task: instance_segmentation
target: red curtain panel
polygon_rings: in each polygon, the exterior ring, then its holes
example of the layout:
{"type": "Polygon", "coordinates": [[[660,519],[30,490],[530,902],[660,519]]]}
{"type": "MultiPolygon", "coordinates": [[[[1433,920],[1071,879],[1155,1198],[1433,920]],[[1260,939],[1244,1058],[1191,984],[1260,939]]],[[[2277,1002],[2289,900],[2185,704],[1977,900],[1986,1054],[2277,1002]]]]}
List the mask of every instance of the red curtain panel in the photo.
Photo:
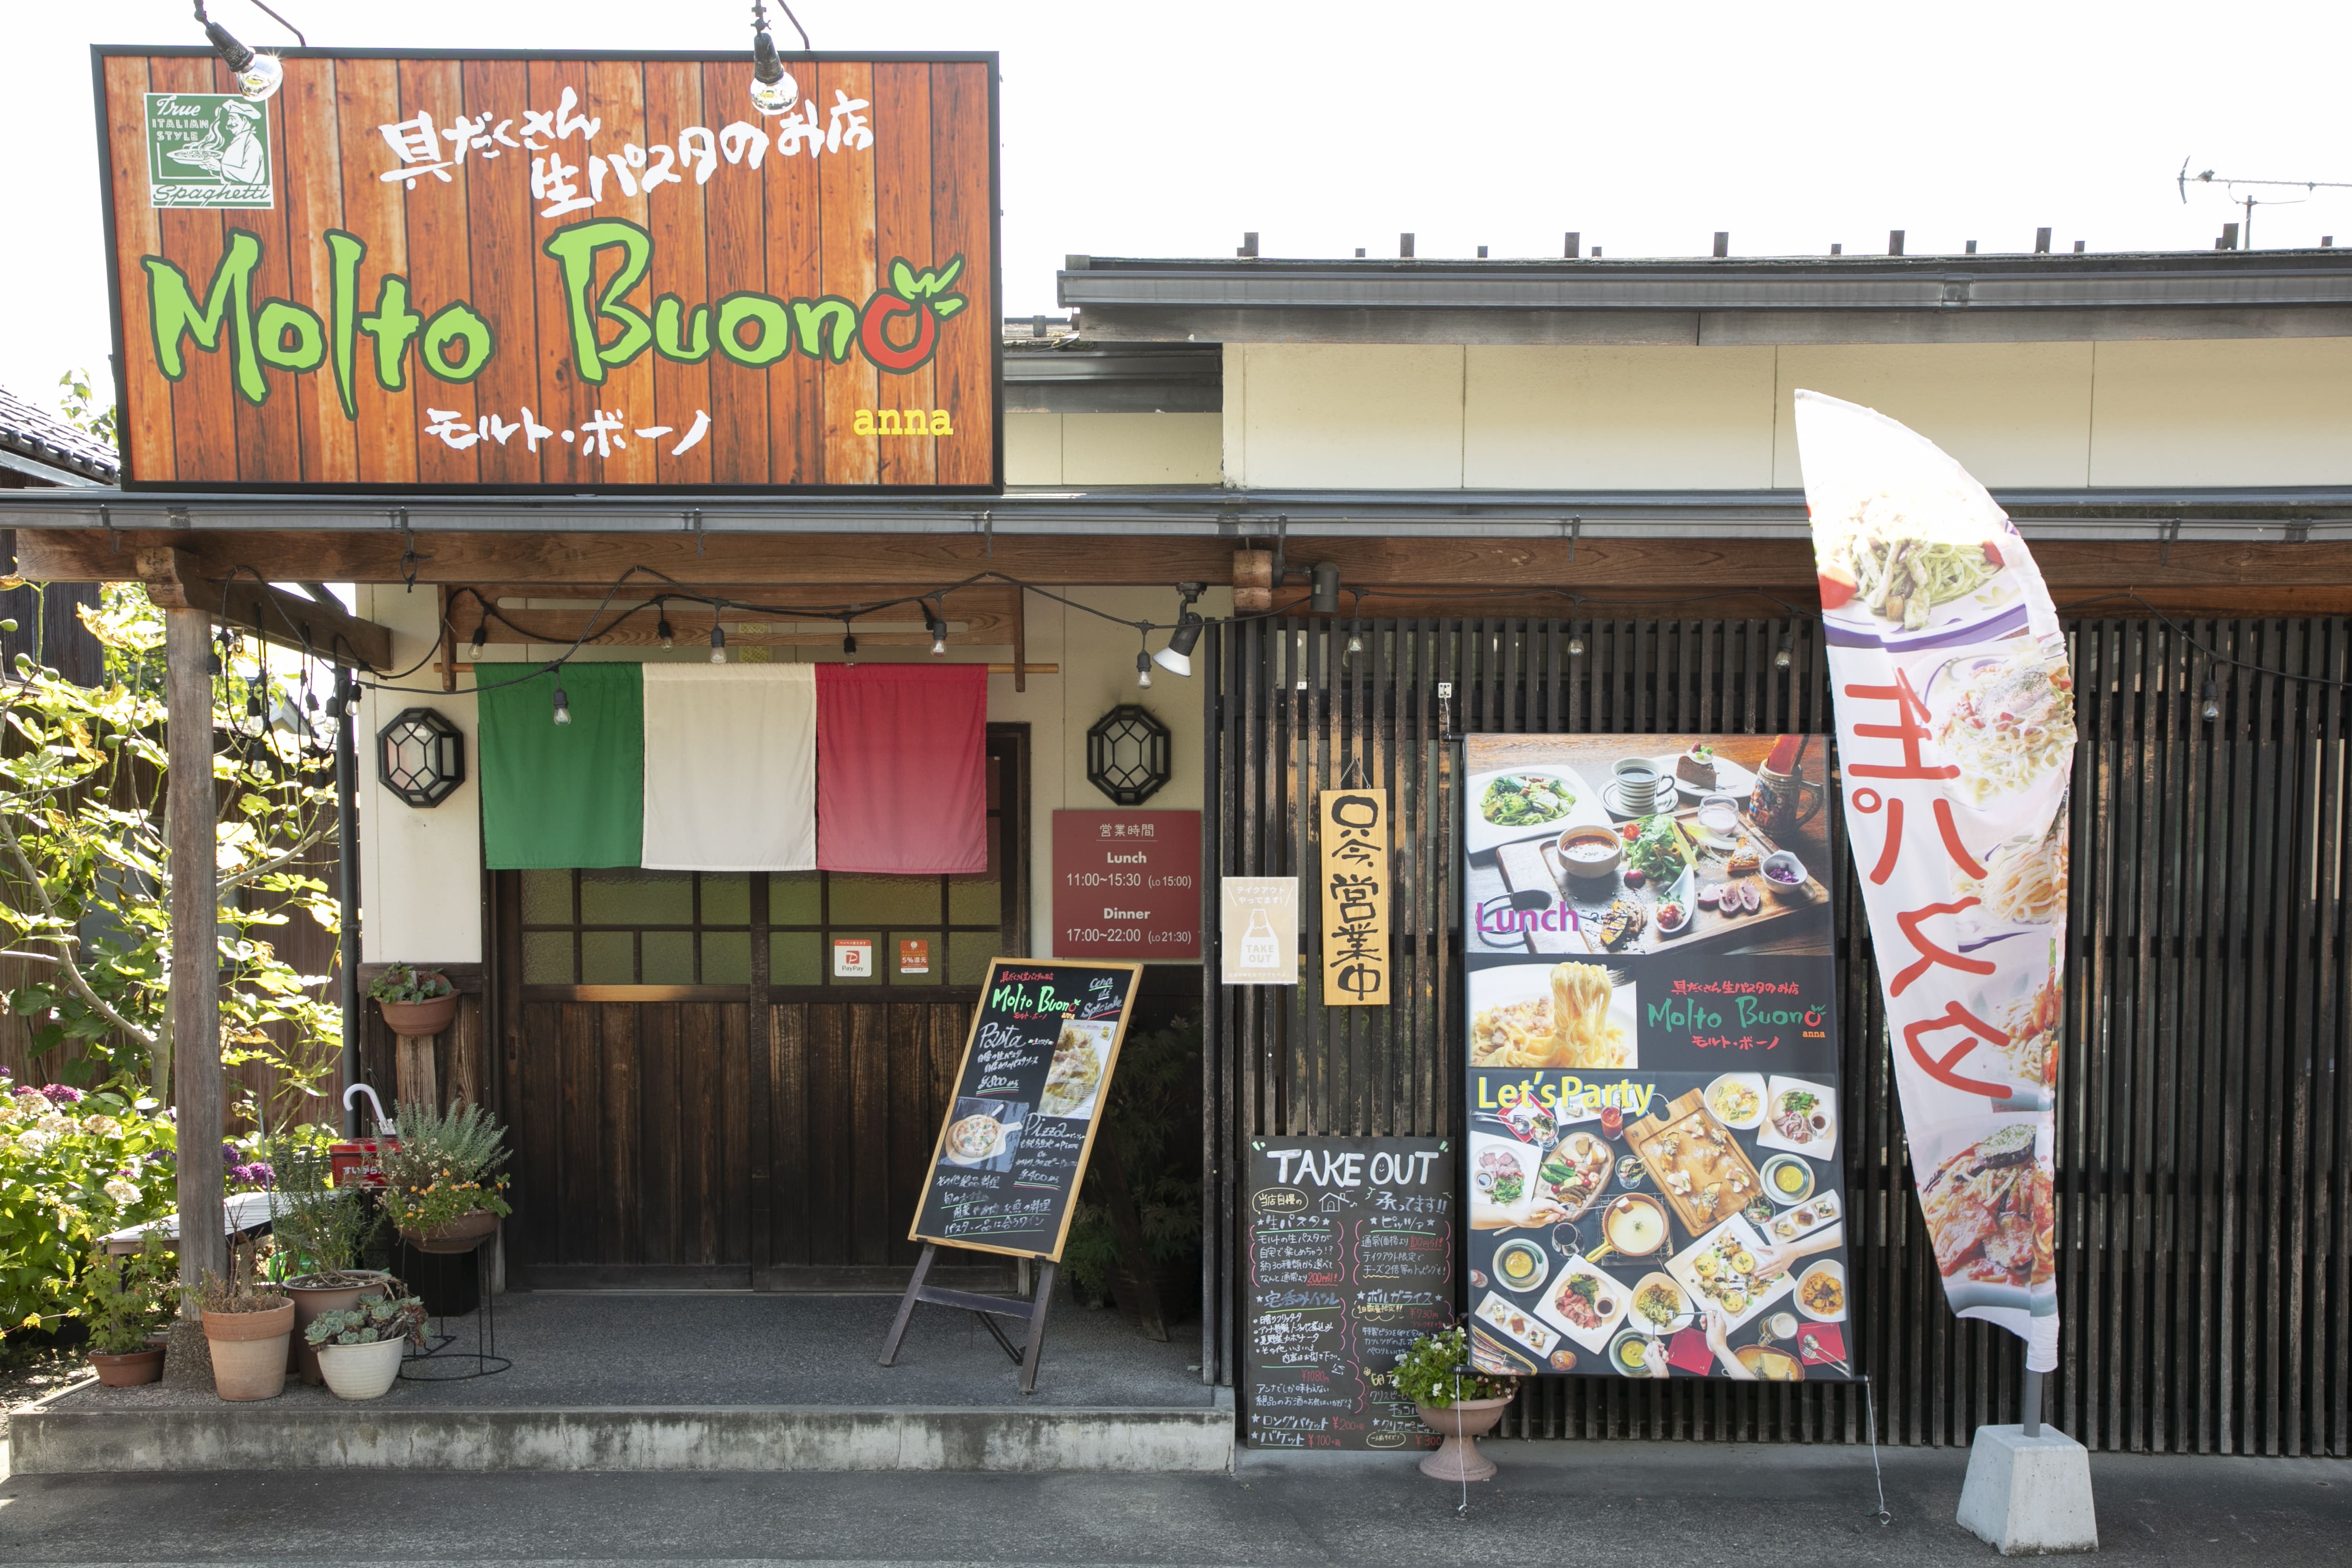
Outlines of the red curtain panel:
{"type": "Polygon", "coordinates": [[[985,760],[987,670],[982,665],[823,665],[817,667],[818,867],[835,872],[930,874],[982,872],[987,869],[985,760]]]}

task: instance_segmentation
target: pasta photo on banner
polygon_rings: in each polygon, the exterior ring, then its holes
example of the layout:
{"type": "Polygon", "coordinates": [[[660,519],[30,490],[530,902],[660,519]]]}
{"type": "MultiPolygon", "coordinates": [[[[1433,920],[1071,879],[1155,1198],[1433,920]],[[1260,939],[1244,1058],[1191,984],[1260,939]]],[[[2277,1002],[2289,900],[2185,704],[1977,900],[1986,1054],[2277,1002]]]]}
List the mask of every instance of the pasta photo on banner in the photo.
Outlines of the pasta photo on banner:
{"type": "Polygon", "coordinates": [[[1874,411],[1802,389],[1796,394],[1796,427],[1814,540],[1850,840],[1870,922],[1907,1142],[1937,1264],[1955,1313],[1993,1321],[2025,1339],[2029,1371],[2053,1371],[2060,1332],[2054,1272],[2054,1106],[2062,1022],[2068,851],[2066,808],[2074,745],[2072,668],[2053,602],[2021,535],[1984,488],[1932,442],[1874,411]]]}

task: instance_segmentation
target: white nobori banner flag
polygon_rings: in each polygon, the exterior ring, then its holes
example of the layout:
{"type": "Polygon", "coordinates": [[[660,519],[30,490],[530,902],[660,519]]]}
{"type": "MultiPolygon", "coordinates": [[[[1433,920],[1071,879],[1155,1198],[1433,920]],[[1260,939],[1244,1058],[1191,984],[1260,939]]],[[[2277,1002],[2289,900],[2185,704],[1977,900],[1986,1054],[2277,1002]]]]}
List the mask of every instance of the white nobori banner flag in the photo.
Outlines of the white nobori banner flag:
{"type": "Polygon", "coordinates": [[[2019,533],[1983,488],[1937,446],[1874,410],[1799,390],[1795,417],[1820,577],[1849,835],[1871,926],[1914,1174],[1948,1300],[1957,1313],[1997,1322],[2026,1340],[2029,1370],[2054,1370],[2058,1341],[2053,1151],[2068,878],[2066,805],[2074,749],[2073,676],[2052,599],[2019,533]]]}

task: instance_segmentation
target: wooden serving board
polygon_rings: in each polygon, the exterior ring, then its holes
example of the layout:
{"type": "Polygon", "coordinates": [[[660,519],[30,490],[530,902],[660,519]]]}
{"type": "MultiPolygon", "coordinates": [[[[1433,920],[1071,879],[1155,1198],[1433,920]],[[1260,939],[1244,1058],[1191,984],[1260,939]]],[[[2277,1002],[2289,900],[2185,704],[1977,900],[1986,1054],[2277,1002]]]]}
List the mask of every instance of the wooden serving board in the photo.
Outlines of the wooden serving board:
{"type": "MultiPolygon", "coordinates": [[[[1651,915],[1639,936],[1612,950],[1603,947],[1594,931],[1591,951],[1649,954],[1701,945],[1736,934],[1758,932],[1809,909],[1828,897],[1817,877],[1812,877],[1801,888],[1784,892],[1762,878],[1760,871],[1725,880],[1752,882],[1763,895],[1759,911],[1727,917],[1715,908],[1692,903],[1692,920],[1670,936],[1659,931],[1654,912],[1664,891],[1652,882],[1636,890],[1622,887],[1622,871],[1612,879],[1580,879],[1575,892],[1588,886],[1611,889],[1607,897],[1626,897],[1642,903],[1651,915]]],[[[1572,891],[1558,853],[1557,838],[1537,841],[1534,847],[1556,891],[1567,894],[1572,891]]],[[[1780,848],[1743,809],[1738,816],[1742,834],[1755,844],[1759,863],[1780,848]]],[[[1696,844],[1696,808],[1673,814],[1696,844]]],[[[1570,900],[1581,914],[1594,907],[1580,895],[1570,900]]],[[[1581,942],[1577,933],[1568,933],[1568,942],[1581,942]]],[[[1585,951],[1580,945],[1562,951],[1585,951]]]]}
{"type": "Polygon", "coordinates": [[[1734,1132],[1721,1123],[1705,1105],[1703,1089],[1694,1089],[1669,1103],[1663,1117],[1654,1112],[1626,1128],[1626,1142],[1643,1163],[1657,1190],[1692,1237],[1699,1236],[1743,1209],[1748,1202],[1762,1191],[1759,1173],[1734,1132]],[[1655,1152],[1655,1144],[1672,1127],[1695,1112],[1724,1135],[1723,1151],[1728,1170],[1742,1171],[1748,1184],[1741,1194],[1724,1193],[1713,1211],[1698,1206],[1699,1186],[1687,1197],[1674,1193],[1664,1178],[1676,1166],[1655,1152]]]}

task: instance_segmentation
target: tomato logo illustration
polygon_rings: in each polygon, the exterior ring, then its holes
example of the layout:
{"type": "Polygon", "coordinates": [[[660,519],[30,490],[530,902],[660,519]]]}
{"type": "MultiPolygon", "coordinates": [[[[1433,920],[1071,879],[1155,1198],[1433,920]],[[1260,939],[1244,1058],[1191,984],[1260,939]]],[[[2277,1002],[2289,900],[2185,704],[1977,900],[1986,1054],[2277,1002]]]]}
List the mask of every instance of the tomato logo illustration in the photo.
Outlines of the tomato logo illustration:
{"type": "Polygon", "coordinates": [[[889,288],[877,291],[859,316],[858,339],[863,353],[883,371],[905,374],[929,362],[936,350],[940,322],[965,308],[968,300],[961,295],[946,292],[962,270],[963,258],[960,254],[937,271],[916,271],[901,258],[891,262],[889,288]]]}

